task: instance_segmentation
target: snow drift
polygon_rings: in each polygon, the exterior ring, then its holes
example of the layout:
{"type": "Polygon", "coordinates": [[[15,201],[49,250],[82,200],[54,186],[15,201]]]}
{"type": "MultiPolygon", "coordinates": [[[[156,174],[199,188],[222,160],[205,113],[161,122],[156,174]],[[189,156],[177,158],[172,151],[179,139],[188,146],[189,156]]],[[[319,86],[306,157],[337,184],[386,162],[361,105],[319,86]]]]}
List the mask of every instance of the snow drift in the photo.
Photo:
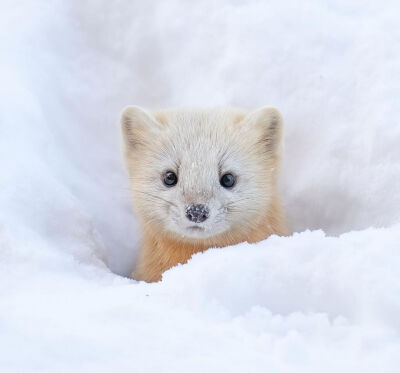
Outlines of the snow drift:
{"type": "Polygon", "coordinates": [[[75,1],[33,2],[4,1],[0,18],[0,371],[15,372],[133,370],[137,371],[330,372],[398,372],[400,367],[400,147],[399,8],[396,2],[346,2],[338,0],[326,2],[203,1],[199,2],[162,1],[79,2],[75,1]],[[149,107],[238,105],[253,108],[267,104],[279,107],[285,119],[285,149],[281,184],[288,217],[294,233],[291,237],[274,237],[255,245],[243,244],[194,256],[190,263],[172,268],[158,284],[138,283],[127,278],[135,259],[135,248],[140,238],[130,203],[128,182],[122,162],[118,118],[122,107],[132,103],[149,107]]]}

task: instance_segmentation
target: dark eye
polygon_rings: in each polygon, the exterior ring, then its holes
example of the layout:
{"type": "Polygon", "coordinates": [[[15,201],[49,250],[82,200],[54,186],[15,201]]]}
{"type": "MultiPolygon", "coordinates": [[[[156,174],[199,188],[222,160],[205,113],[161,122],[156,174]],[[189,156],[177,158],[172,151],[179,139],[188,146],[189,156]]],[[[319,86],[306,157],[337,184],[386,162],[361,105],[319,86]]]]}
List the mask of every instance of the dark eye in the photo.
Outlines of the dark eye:
{"type": "Polygon", "coordinates": [[[166,186],[171,187],[177,184],[178,179],[176,174],[175,173],[171,171],[167,171],[164,176],[163,181],[166,186]]]}
{"type": "Polygon", "coordinates": [[[222,186],[225,188],[230,188],[234,186],[235,182],[235,178],[232,174],[228,173],[226,173],[221,177],[220,182],[221,186],[222,186]]]}

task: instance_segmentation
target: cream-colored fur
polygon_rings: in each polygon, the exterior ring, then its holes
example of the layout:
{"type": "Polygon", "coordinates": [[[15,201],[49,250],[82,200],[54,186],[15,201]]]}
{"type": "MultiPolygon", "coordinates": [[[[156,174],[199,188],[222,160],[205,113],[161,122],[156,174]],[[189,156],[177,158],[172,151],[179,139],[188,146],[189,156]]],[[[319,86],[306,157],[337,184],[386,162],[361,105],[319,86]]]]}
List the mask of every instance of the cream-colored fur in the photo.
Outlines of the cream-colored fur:
{"type": "Polygon", "coordinates": [[[185,263],[193,254],[211,247],[223,247],[245,241],[258,242],[273,234],[284,235],[288,233],[279,198],[277,179],[279,171],[282,124],[281,114],[274,108],[262,108],[250,113],[240,109],[180,110],[164,110],[150,113],[138,107],[131,106],[124,110],[121,119],[126,161],[131,181],[133,200],[142,229],[142,244],[137,265],[132,277],[138,280],[159,281],[165,270],[179,263],[185,263]],[[201,204],[209,207],[209,217],[203,222],[190,222],[184,214],[189,204],[201,204]],[[220,186],[220,178],[225,172],[236,176],[236,183],[231,189],[220,186]],[[177,184],[171,187],[164,185],[162,176],[168,171],[174,172],[178,178],[177,184]]]}

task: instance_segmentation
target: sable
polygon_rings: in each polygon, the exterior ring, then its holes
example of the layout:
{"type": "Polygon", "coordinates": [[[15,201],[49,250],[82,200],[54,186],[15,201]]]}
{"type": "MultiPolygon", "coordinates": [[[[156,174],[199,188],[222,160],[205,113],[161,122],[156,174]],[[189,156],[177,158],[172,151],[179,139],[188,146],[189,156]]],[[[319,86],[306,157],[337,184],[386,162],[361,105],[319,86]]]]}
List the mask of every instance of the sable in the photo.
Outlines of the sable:
{"type": "Polygon", "coordinates": [[[286,235],[288,231],[279,197],[277,180],[279,172],[283,119],[277,109],[264,107],[253,112],[232,108],[221,108],[205,110],[179,109],[150,112],[132,105],[123,111],[121,118],[125,157],[131,181],[131,188],[135,208],[142,230],[142,241],[137,265],[132,275],[136,280],[159,281],[164,271],[179,263],[185,263],[194,253],[203,251],[211,247],[222,247],[246,241],[257,242],[265,239],[272,234],[286,235]]]}

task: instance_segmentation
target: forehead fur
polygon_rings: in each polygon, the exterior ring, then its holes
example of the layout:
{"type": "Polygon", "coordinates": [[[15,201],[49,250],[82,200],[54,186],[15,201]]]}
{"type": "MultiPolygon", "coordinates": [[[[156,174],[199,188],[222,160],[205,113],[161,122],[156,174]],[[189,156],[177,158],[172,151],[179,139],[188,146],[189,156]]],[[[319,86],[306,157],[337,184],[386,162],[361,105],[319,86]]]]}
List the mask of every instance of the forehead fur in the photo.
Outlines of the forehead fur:
{"type": "Polygon", "coordinates": [[[238,146],[242,147],[242,151],[253,153],[260,144],[263,149],[268,150],[260,141],[263,136],[262,129],[257,127],[247,128],[243,123],[248,113],[245,110],[232,108],[220,108],[222,109],[199,110],[181,109],[157,111],[153,112],[154,117],[162,127],[159,136],[156,140],[152,133],[148,135],[153,137],[153,143],[160,147],[160,141],[165,146],[169,146],[171,150],[177,154],[193,157],[204,158],[210,155],[223,157],[235,151],[238,146]]]}
{"type": "Polygon", "coordinates": [[[171,110],[159,112],[155,112],[154,115],[158,122],[164,126],[163,136],[173,139],[184,149],[189,150],[206,145],[200,143],[204,141],[217,145],[217,143],[226,143],[230,136],[234,136],[238,123],[244,118],[245,113],[238,110],[216,109],[212,110],[171,110]]]}
{"type": "Polygon", "coordinates": [[[123,131],[126,142],[126,154],[128,159],[141,159],[143,162],[135,162],[129,166],[139,166],[145,164],[143,156],[147,156],[157,161],[157,166],[167,167],[163,163],[169,161],[177,162],[177,166],[190,162],[193,168],[200,162],[199,167],[211,166],[210,162],[218,160],[218,166],[222,167],[226,159],[251,157],[256,155],[263,162],[273,161],[277,163],[279,156],[279,150],[281,126],[281,120],[279,112],[275,109],[263,108],[251,113],[241,109],[230,108],[204,109],[173,109],[157,111],[149,113],[135,107],[125,109],[122,118],[123,131]]]}
{"type": "Polygon", "coordinates": [[[214,127],[214,124],[223,125],[232,125],[239,123],[246,116],[246,111],[241,109],[229,108],[217,108],[215,109],[196,109],[172,109],[153,112],[155,118],[165,126],[178,127],[184,124],[188,124],[189,126],[206,128],[207,127],[214,127]]]}

